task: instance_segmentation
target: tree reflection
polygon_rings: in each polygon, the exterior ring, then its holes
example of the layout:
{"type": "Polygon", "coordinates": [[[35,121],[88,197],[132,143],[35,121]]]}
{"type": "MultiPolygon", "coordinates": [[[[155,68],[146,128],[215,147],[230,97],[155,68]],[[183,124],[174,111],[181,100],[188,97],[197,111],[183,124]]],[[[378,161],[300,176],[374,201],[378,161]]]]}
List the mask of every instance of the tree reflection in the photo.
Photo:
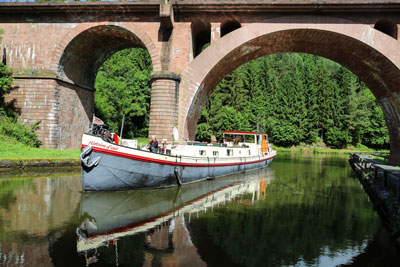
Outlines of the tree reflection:
{"type": "Polygon", "coordinates": [[[380,224],[379,219],[371,207],[357,180],[350,178],[350,168],[346,165],[340,164],[344,159],[335,160],[331,157],[321,157],[310,156],[289,162],[286,158],[276,159],[271,167],[275,170],[276,177],[266,189],[266,198],[251,206],[235,202],[230,205],[218,208],[212,213],[204,213],[196,220],[191,220],[189,226],[193,240],[197,247],[199,252],[210,265],[218,264],[217,260],[221,260],[222,254],[229,261],[239,265],[254,266],[269,266],[296,265],[300,260],[308,264],[318,264],[318,260],[322,255],[337,256],[349,249],[362,251],[371,234],[377,230],[380,224]],[[225,251],[216,255],[210,251],[210,246],[215,251],[225,251]]]}

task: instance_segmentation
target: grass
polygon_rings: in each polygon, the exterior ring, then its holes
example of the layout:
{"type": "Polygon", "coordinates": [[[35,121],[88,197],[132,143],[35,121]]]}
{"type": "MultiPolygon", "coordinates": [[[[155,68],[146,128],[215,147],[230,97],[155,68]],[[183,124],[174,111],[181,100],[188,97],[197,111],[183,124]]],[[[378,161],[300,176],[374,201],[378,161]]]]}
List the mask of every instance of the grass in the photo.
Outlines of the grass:
{"type": "MultiPolygon", "coordinates": [[[[68,160],[70,159],[75,160],[79,159],[80,149],[61,150],[55,149],[35,148],[19,143],[13,143],[1,140],[0,141],[0,160],[35,160],[39,159],[54,160],[68,160]]],[[[360,148],[340,149],[332,149],[323,147],[309,146],[301,146],[288,148],[273,146],[278,152],[293,152],[316,153],[348,154],[358,152],[381,152],[388,153],[388,150],[380,150],[378,151],[364,147],[360,148]]],[[[148,144],[148,139],[144,137],[133,138],[138,141],[138,148],[142,147],[148,144]]]]}
{"type": "Polygon", "coordinates": [[[139,137],[135,138],[132,138],[138,141],[137,142],[138,148],[140,148],[147,145],[149,142],[147,137],[139,137]]]}
{"type": "Polygon", "coordinates": [[[389,150],[376,150],[365,147],[360,147],[362,148],[355,147],[343,149],[335,149],[323,147],[311,146],[302,146],[292,147],[288,148],[284,147],[273,146],[273,148],[279,152],[295,152],[316,153],[321,153],[342,154],[347,154],[361,152],[372,152],[370,153],[376,152],[389,153],[389,150]]]}
{"type": "MultiPolygon", "coordinates": [[[[40,159],[53,160],[75,160],[79,159],[80,153],[80,149],[74,149],[64,150],[54,149],[36,148],[30,147],[21,143],[13,143],[1,140],[0,141],[0,160],[36,160],[40,159]]],[[[148,144],[148,138],[139,137],[134,139],[138,140],[138,149],[141,143],[143,146],[148,144]]]]}
{"type": "Polygon", "coordinates": [[[64,159],[62,160],[73,159],[78,159],[80,154],[80,149],[62,150],[53,149],[37,148],[30,147],[26,145],[19,143],[13,144],[9,142],[4,141],[0,141],[0,160],[31,160],[42,159],[57,160],[64,159]]]}

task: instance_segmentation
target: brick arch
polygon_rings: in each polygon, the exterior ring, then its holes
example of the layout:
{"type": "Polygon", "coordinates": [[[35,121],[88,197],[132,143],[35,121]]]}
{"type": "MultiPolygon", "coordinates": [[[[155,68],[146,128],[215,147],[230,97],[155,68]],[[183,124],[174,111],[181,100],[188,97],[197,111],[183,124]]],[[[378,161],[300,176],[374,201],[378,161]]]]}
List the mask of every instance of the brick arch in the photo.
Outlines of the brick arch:
{"type": "MultiPolygon", "coordinates": [[[[111,23],[92,23],[88,24],[81,24],[60,39],[52,53],[51,60],[47,68],[57,73],[57,75],[60,79],[69,81],[78,85],[93,88],[93,77],[88,81],[73,74],[66,74],[63,64],[63,59],[67,53],[71,54],[71,44],[79,38],[84,39],[89,42],[91,41],[85,39],[85,35],[94,36],[96,35],[95,31],[98,30],[98,34],[99,40],[94,40],[85,47],[85,43],[80,48],[76,43],[74,49],[83,54],[92,52],[91,57],[92,60],[99,60],[99,62],[95,62],[95,68],[100,66],[111,54],[119,50],[130,47],[143,47],[147,49],[151,58],[153,66],[153,71],[161,71],[161,63],[159,55],[154,44],[148,36],[138,28],[131,26],[122,27],[111,23]],[[103,49],[102,55],[99,55],[98,51],[103,49]],[[103,38],[100,37],[104,34],[103,38]]],[[[79,62],[79,59],[72,67],[80,71],[79,67],[79,63],[83,64],[83,60],[79,62]]],[[[87,57],[86,60],[91,58],[87,57]]]]}
{"type": "Polygon", "coordinates": [[[375,23],[374,28],[394,38],[394,39],[398,39],[398,32],[397,25],[393,20],[385,18],[386,19],[381,19],[375,23]]]}
{"type": "Polygon", "coordinates": [[[233,18],[228,18],[224,20],[223,20],[220,25],[220,36],[222,37],[231,32],[237,29],[242,27],[241,23],[237,20],[233,18]],[[227,31],[226,33],[224,32],[227,31]]]}
{"type": "Polygon", "coordinates": [[[348,68],[362,80],[366,83],[376,97],[384,113],[389,132],[391,145],[390,162],[400,162],[400,95],[400,44],[394,39],[368,25],[360,25],[350,21],[322,16],[301,16],[297,17],[281,17],[249,25],[236,30],[228,34],[210,46],[188,65],[182,75],[180,90],[178,128],[182,137],[194,138],[197,121],[200,115],[201,109],[207,98],[223,78],[239,66],[258,57],[281,52],[299,52],[308,53],[331,59],[348,68]]]}

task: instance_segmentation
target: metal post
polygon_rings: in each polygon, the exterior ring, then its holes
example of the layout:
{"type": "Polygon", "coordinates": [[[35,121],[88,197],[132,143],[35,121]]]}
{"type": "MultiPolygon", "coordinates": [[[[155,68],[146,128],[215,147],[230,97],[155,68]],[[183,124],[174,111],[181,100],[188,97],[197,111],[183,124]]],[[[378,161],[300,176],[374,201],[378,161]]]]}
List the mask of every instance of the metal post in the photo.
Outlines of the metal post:
{"type": "Polygon", "coordinates": [[[122,142],[122,137],[124,124],[125,114],[123,114],[122,122],[120,134],[120,139],[119,146],[122,142]]]}
{"type": "Polygon", "coordinates": [[[387,185],[387,172],[388,171],[384,170],[384,187],[388,186],[387,185]]]}

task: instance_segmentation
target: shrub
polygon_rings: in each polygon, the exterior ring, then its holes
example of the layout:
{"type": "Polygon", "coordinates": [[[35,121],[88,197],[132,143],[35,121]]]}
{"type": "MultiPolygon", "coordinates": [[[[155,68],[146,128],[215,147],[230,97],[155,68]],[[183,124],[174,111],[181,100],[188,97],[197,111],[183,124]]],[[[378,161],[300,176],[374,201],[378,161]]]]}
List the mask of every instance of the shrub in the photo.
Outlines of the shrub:
{"type": "Polygon", "coordinates": [[[8,139],[10,141],[19,142],[27,145],[33,147],[38,147],[41,145],[41,141],[36,137],[35,130],[37,129],[40,122],[36,122],[36,123],[29,127],[17,122],[16,120],[5,116],[0,116],[0,134],[3,140],[8,139]]]}

